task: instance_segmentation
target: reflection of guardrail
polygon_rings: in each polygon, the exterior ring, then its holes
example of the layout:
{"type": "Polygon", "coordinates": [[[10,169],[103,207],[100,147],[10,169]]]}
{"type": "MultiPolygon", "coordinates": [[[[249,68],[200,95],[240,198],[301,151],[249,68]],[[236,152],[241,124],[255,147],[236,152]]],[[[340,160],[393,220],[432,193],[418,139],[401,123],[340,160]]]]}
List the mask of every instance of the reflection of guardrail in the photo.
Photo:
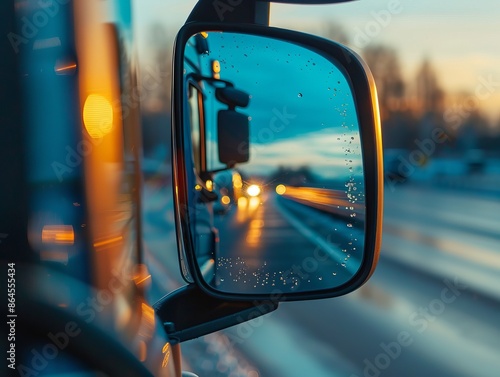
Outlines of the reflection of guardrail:
{"type": "Polygon", "coordinates": [[[339,190],[323,189],[307,187],[293,187],[287,186],[285,191],[282,195],[284,198],[292,200],[296,202],[342,218],[353,220],[364,221],[365,217],[365,206],[362,204],[350,202],[345,191],[339,190]]]}

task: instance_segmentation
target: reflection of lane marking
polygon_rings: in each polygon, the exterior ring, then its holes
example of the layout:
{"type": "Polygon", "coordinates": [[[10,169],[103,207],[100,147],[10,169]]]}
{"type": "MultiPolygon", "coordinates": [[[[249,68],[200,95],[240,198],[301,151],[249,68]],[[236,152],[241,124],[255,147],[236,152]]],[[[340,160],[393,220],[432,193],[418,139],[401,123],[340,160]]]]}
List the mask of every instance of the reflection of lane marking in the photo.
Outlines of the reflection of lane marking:
{"type": "Polygon", "coordinates": [[[357,266],[344,260],[345,256],[340,250],[336,250],[332,248],[330,244],[323,239],[320,235],[316,233],[312,230],[304,225],[298,220],[297,220],[293,214],[275,201],[276,208],[278,208],[282,213],[286,220],[302,234],[306,238],[312,243],[320,247],[330,255],[332,259],[340,264],[345,264],[345,268],[353,275],[356,274],[359,268],[359,265],[357,266]]]}

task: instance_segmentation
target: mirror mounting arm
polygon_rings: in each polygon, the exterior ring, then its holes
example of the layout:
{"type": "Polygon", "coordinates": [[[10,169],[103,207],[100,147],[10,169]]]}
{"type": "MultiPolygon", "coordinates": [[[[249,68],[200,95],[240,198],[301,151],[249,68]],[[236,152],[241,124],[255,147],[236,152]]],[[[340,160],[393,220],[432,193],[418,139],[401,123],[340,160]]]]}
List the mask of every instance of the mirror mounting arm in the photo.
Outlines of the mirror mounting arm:
{"type": "Polygon", "coordinates": [[[205,293],[193,283],[179,289],[165,296],[152,306],[163,323],[165,330],[168,334],[171,342],[176,343],[189,340],[245,322],[271,312],[277,309],[279,302],[271,299],[260,301],[228,301],[210,296],[205,293]]]}
{"type": "Polygon", "coordinates": [[[222,83],[226,85],[226,87],[234,87],[234,85],[232,82],[222,79],[217,79],[212,77],[200,75],[201,74],[192,74],[188,76],[196,81],[205,81],[213,83],[222,83]]]}
{"type": "Polygon", "coordinates": [[[235,0],[231,1],[223,0],[199,0],[185,23],[198,22],[233,23],[259,24],[265,26],[269,26],[270,3],[266,1],[250,0],[235,0]]]}
{"type": "Polygon", "coordinates": [[[199,202],[202,203],[208,203],[213,202],[219,199],[219,197],[217,193],[210,191],[203,187],[201,189],[201,194],[199,198],[199,202]]]}
{"type": "Polygon", "coordinates": [[[256,24],[265,26],[269,26],[270,12],[270,2],[278,3],[299,4],[311,5],[309,4],[328,4],[348,2],[354,0],[234,0],[230,1],[226,0],[199,0],[185,23],[198,22],[233,23],[239,23],[256,24]]]}
{"type": "Polygon", "coordinates": [[[206,171],[200,172],[200,178],[201,178],[206,181],[208,179],[213,179],[213,175],[220,172],[226,171],[235,167],[237,165],[235,164],[228,164],[224,167],[212,170],[208,170],[206,171]]]}

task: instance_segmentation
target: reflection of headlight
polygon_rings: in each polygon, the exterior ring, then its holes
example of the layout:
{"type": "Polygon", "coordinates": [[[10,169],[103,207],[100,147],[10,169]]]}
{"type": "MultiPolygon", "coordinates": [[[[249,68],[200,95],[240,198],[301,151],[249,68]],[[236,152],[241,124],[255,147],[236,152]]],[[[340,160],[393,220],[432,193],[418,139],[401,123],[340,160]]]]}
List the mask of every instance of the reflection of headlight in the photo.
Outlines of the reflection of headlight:
{"type": "Polygon", "coordinates": [[[249,196],[254,197],[258,196],[261,192],[261,190],[259,186],[257,185],[251,185],[247,188],[247,192],[249,196]]]}
{"type": "Polygon", "coordinates": [[[226,205],[230,204],[231,200],[229,196],[225,195],[223,197],[222,195],[221,202],[225,205],[226,205]]]}
{"type": "Polygon", "coordinates": [[[276,188],[276,193],[280,195],[283,195],[286,191],[286,186],[282,184],[279,184],[276,188]]]}

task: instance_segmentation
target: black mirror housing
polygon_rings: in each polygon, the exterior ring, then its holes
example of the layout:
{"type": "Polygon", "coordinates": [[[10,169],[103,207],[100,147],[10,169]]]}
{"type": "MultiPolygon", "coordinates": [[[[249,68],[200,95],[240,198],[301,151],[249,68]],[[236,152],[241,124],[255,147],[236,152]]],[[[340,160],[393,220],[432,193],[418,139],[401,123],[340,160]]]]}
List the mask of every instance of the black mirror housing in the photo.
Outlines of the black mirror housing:
{"type": "Polygon", "coordinates": [[[195,285],[191,283],[165,296],[153,305],[156,313],[162,321],[164,328],[172,342],[182,342],[203,336],[207,334],[227,328],[269,313],[277,309],[279,302],[271,299],[263,301],[234,301],[228,302],[208,295],[195,285]]]}
{"type": "Polygon", "coordinates": [[[250,97],[248,94],[240,90],[236,89],[232,87],[226,87],[222,88],[216,88],[216,98],[221,102],[229,106],[230,110],[237,106],[240,107],[247,107],[249,103],[250,97]]]}
{"type": "Polygon", "coordinates": [[[218,122],[217,126],[218,134],[218,152],[220,162],[230,167],[234,166],[237,163],[246,163],[249,159],[249,125],[248,116],[245,115],[233,110],[220,110],[218,113],[218,122]]]}
{"type": "MultiPolygon", "coordinates": [[[[364,235],[363,251],[359,267],[347,281],[337,286],[328,287],[300,292],[279,291],[279,301],[286,301],[324,298],[343,295],[356,289],[366,282],[373,273],[378,260],[381,242],[383,195],[383,173],[381,132],[375,83],[368,68],[356,53],[343,46],[321,38],[297,32],[252,24],[231,24],[191,22],[185,25],[178,34],[174,56],[174,93],[173,130],[174,182],[176,189],[175,206],[181,265],[181,270],[205,292],[217,298],[231,300],[267,300],[277,291],[263,293],[259,291],[253,292],[251,288],[245,291],[224,291],[204,278],[197,261],[192,222],[196,214],[189,200],[192,179],[185,147],[189,136],[186,127],[185,115],[186,109],[183,99],[185,95],[184,47],[190,38],[199,33],[213,32],[252,35],[283,41],[309,50],[335,64],[342,73],[350,88],[359,126],[359,140],[362,158],[363,180],[363,225],[361,230],[364,235]]],[[[234,110],[219,110],[217,114],[219,139],[219,158],[221,162],[229,165],[249,161],[252,157],[246,148],[251,141],[250,133],[253,125],[248,126],[248,116],[241,114],[234,110]]],[[[248,90],[249,88],[234,81],[235,86],[248,90]]],[[[230,95],[235,103],[243,104],[240,100],[230,95]]],[[[253,104],[255,94],[250,90],[253,104]]],[[[208,49],[213,49],[208,38],[208,49]]],[[[219,100],[225,96],[219,91],[219,100]]],[[[255,116],[248,109],[249,116],[255,116]]],[[[215,256],[214,267],[218,265],[215,256]]],[[[327,111],[318,107],[317,111],[327,111]]],[[[228,196],[228,202],[234,199],[228,196]]]]}

